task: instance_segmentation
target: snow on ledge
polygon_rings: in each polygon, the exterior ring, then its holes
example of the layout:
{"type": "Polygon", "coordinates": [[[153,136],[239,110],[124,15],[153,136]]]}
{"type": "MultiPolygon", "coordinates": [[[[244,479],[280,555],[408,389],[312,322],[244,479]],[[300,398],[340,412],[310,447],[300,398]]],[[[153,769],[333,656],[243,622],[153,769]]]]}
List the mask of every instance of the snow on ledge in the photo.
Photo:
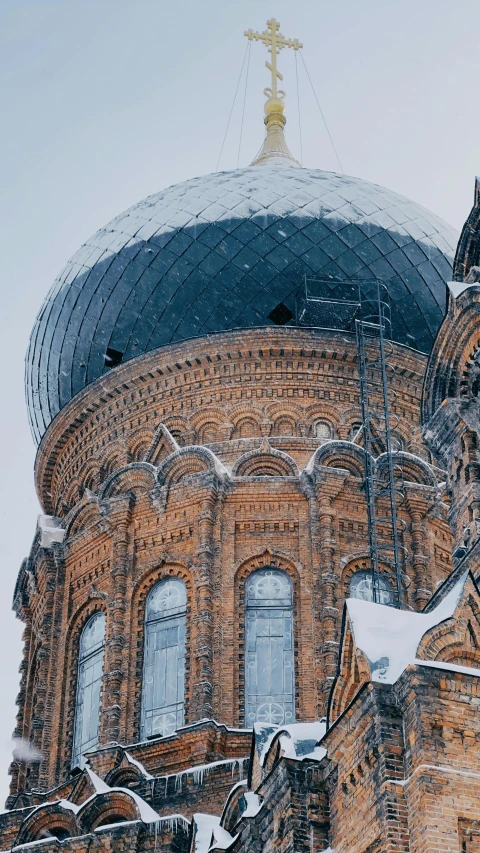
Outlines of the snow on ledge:
{"type": "Polygon", "coordinates": [[[462,665],[441,661],[415,659],[413,662],[415,665],[456,673],[471,675],[476,677],[480,677],[480,668],[470,667],[462,665]]]}
{"type": "Polygon", "coordinates": [[[193,815],[194,831],[194,849],[195,853],[209,853],[210,850],[226,850],[235,840],[237,836],[233,836],[226,830],[220,826],[220,817],[202,813],[197,813],[193,815]]]}
{"type": "Polygon", "coordinates": [[[242,819],[249,817],[255,817],[263,807],[263,803],[259,795],[251,791],[247,791],[244,795],[245,800],[247,804],[247,807],[241,816],[242,819]]]}
{"type": "Polygon", "coordinates": [[[40,514],[37,519],[37,524],[40,531],[40,546],[44,548],[51,548],[54,543],[60,544],[63,543],[66,534],[66,530],[58,526],[55,518],[51,516],[40,514]]]}
{"type": "Polygon", "coordinates": [[[394,684],[409,664],[416,662],[417,649],[424,635],[432,628],[453,616],[463,591],[468,575],[466,571],[446,596],[432,611],[419,613],[401,610],[388,606],[353,598],[347,599],[346,604],[356,645],[366,656],[370,665],[372,681],[394,684]]]}
{"type": "Polygon", "coordinates": [[[124,753],[128,763],[137,768],[142,774],[146,780],[153,780],[155,777],[150,774],[145,768],[143,764],[137,760],[127,751],[124,753]]]}
{"type": "Polygon", "coordinates": [[[453,281],[448,281],[447,285],[453,298],[456,299],[460,295],[466,290],[472,287],[480,287],[479,282],[453,281]]]}
{"type": "MultiPolygon", "coordinates": [[[[324,737],[326,730],[326,724],[325,720],[306,723],[295,723],[287,725],[280,725],[270,733],[263,746],[260,756],[260,765],[263,766],[271,745],[275,737],[280,733],[280,742],[285,757],[295,760],[301,760],[309,758],[320,760],[326,755],[326,750],[316,745],[324,737]]],[[[259,725],[258,732],[261,730],[262,724],[259,725]]],[[[255,724],[255,729],[257,732],[257,724],[255,724]]]]}
{"type": "MultiPolygon", "coordinates": [[[[128,795],[135,803],[139,812],[141,820],[145,823],[157,823],[160,819],[158,813],[152,809],[152,807],[135,792],[128,788],[116,787],[111,787],[89,768],[87,766],[86,770],[94,788],[95,793],[87,802],[95,797],[99,794],[115,792],[119,792],[128,795]]],[[[81,808],[85,806],[83,802],[81,808]]]]}

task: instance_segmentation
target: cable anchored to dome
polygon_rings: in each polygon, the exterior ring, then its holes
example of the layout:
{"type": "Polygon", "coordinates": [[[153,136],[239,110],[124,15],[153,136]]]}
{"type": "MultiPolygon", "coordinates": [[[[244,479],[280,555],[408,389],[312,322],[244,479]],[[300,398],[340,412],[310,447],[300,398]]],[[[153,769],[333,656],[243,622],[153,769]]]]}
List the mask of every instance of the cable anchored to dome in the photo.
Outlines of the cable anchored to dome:
{"type": "Polygon", "coordinates": [[[251,42],[249,42],[247,46],[248,54],[245,82],[243,104],[241,123],[239,141],[238,151],[237,158],[237,169],[239,166],[242,140],[246,101],[248,81],[251,49],[251,42]]]}
{"type": "Polygon", "coordinates": [[[344,170],[335,145],[330,131],[324,114],[322,109],[306,64],[302,51],[300,49],[300,56],[304,66],[315,99],[323,122],[325,127],[342,174],[345,174],[344,170]]]}
{"type": "Polygon", "coordinates": [[[223,139],[221,147],[216,166],[216,171],[218,171],[219,166],[226,140],[226,139],[230,125],[233,112],[235,106],[236,100],[240,85],[246,60],[249,53],[250,44],[247,44],[240,71],[229,115],[223,139]]]}
{"type": "Polygon", "coordinates": [[[297,101],[298,119],[299,133],[300,155],[300,160],[303,165],[303,147],[302,136],[301,113],[300,101],[299,82],[298,69],[297,52],[295,52],[295,65],[296,79],[297,101]]]}

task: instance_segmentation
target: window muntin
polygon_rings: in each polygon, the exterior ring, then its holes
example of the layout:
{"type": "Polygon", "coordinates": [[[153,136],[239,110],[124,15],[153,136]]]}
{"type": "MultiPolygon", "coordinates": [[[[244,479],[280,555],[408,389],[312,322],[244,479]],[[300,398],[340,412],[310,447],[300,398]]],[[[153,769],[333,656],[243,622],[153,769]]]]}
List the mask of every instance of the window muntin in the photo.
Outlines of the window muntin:
{"type": "Polygon", "coordinates": [[[174,732],[184,724],[185,633],[186,629],[186,591],[184,582],[179,578],[163,580],[154,586],[147,597],[145,615],[145,633],[141,733],[141,737],[165,736],[174,732]]]}
{"type": "Polygon", "coordinates": [[[251,574],[246,583],[245,713],[246,725],[250,727],[257,721],[279,725],[291,723],[295,720],[294,685],[293,614],[293,597],[292,582],[286,573],[272,568],[265,568],[251,574]]]}
{"type": "Polygon", "coordinates": [[[73,766],[84,766],[84,754],[99,745],[100,703],[104,661],[105,617],[103,612],[96,612],[86,623],[80,636],[79,647],[78,674],[76,700],[72,762],[73,766]]]}
{"type": "MultiPolygon", "coordinates": [[[[350,582],[350,597],[360,599],[372,602],[374,600],[373,593],[373,584],[372,573],[367,570],[361,570],[354,573],[350,582]]],[[[378,575],[377,582],[377,603],[388,605],[393,602],[393,591],[389,583],[382,575],[378,575]]]]}

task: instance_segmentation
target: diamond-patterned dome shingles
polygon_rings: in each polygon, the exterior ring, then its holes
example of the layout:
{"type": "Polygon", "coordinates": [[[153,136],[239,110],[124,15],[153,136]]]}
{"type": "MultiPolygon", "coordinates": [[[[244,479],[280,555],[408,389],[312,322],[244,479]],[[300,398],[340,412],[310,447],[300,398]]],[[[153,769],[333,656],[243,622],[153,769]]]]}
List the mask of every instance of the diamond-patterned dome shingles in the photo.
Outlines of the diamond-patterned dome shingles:
{"type": "Polygon", "coordinates": [[[445,282],[451,275],[451,265],[457,237],[453,229],[429,211],[397,194],[362,180],[316,170],[264,166],[205,176],[176,185],[135,205],[95,234],[74,256],[56,281],[36,321],[27,358],[27,392],[29,412],[37,439],[58,411],[73,396],[108,369],[104,362],[107,348],[120,354],[123,361],[171,342],[228,329],[270,324],[269,315],[281,301],[290,306],[305,274],[345,279],[378,278],[387,282],[392,302],[393,335],[396,340],[428,352],[445,311],[445,282]]]}

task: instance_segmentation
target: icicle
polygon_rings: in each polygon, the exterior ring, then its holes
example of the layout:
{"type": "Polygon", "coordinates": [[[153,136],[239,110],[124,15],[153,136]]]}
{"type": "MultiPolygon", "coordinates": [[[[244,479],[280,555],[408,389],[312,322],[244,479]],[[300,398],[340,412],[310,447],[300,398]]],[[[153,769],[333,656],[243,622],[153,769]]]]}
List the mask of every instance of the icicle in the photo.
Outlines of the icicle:
{"type": "Polygon", "coordinates": [[[198,769],[194,769],[192,774],[194,783],[197,784],[203,785],[204,777],[209,774],[209,770],[206,766],[202,766],[198,769]]]}
{"type": "Polygon", "coordinates": [[[249,757],[244,757],[240,759],[228,759],[188,768],[177,773],[165,776],[165,797],[167,796],[168,790],[168,782],[171,778],[175,779],[174,786],[176,794],[182,792],[183,777],[191,776],[194,784],[199,785],[203,785],[205,779],[216,767],[226,767],[231,766],[231,774],[233,779],[237,768],[241,779],[243,779],[244,767],[244,763],[249,757]]]}
{"type": "Polygon", "coordinates": [[[244,758],[240,758],[239,760],[238,758],[239,774],[239,781],[241,781],[245,778],[244,769],[245,761],[248,759],[244,758]]]}
{"type": "Polygon", "coordinates": [[[175,834],[180,830],[188,832],[190,825],[189,821],[181,814],[176,814],[174,815],[169,815],[159,818],[159,820],[155,822],[155,851],[157,848],[158,834],[161,829],[166,827],[167,830],[175,834]]]}

